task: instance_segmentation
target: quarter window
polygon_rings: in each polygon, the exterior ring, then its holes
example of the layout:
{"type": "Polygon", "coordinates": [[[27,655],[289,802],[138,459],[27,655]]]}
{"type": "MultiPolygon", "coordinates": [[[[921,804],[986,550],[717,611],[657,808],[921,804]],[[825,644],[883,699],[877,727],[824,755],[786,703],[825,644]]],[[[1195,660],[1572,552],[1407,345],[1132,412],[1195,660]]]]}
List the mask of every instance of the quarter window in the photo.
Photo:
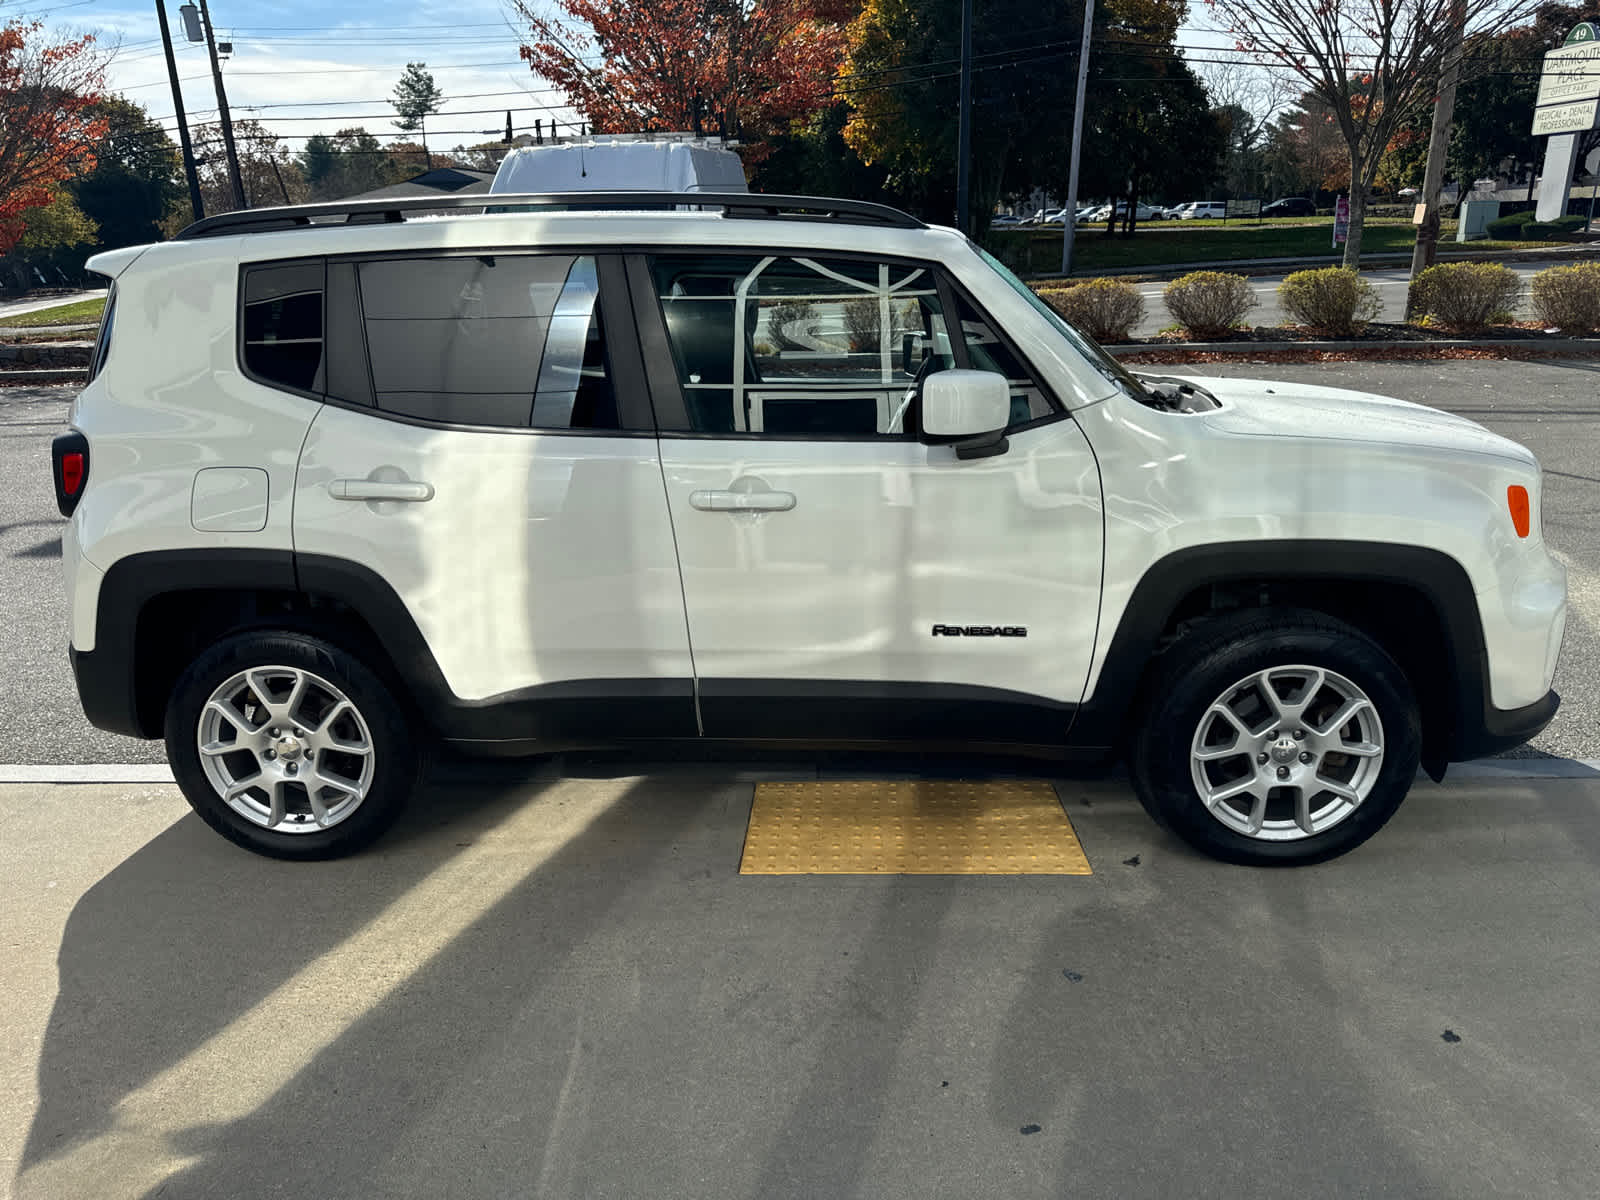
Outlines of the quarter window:
{"type": "Polygon", "coordinates": [[[954,365],[932,267],[912,263],[750,255],[746,256],[660,256],[651,263],[692,431],[783,436],[903,437],[912,433],[911,384],[930,357],[937,368],[954,365]]]}
{"type": "Polygon", "coordinates": [[[317,259],[285,264],[272,264],[247,268],[244,281],[243,360],[246,371],[263,382],[306,392],[322,392],[324,261],[317,259]]]}
{"type": "Polygon", "coordinates": [[[1042,388],[1035,382],[1030,371],[1006,341],[999,336],[990,322],[962,295],[958,302],[961,327],[971,368],[1000,374],[1006,376],[1011,392],[1010,426],[1017,426],[1049,415],[1055,410],[1042,388]]]}

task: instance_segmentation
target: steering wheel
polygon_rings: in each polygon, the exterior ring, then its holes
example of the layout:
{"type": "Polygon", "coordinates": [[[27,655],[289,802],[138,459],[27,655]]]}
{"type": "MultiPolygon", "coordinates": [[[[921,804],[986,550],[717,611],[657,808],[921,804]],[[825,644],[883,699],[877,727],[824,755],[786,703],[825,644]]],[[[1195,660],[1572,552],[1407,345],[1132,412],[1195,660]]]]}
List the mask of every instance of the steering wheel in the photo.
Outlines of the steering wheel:
{"type": "Polygon", "coordinates": [[[886,432],[896,432],[896,425],[900,426],[898,432],[904,432],[903,421],[911,405],[920,393],[924,380],[938,368],[938,360],[936,355],[930,352],[924,359],[907,390],[900,404],[892,415],[886,432]]]}

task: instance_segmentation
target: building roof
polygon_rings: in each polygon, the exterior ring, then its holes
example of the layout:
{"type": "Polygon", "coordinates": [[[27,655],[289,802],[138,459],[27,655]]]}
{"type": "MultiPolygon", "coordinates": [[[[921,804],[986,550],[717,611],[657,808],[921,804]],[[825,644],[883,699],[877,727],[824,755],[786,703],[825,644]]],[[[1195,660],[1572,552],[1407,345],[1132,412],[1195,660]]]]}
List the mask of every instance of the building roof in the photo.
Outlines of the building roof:
{"type": "Polygon", "coordinates": [[[399,183],[344,198],[344,200],[386,199],[447,194],[468,194],[487,192],[496,173],[456,167],[441,167],[426,171],[399,183]]]}

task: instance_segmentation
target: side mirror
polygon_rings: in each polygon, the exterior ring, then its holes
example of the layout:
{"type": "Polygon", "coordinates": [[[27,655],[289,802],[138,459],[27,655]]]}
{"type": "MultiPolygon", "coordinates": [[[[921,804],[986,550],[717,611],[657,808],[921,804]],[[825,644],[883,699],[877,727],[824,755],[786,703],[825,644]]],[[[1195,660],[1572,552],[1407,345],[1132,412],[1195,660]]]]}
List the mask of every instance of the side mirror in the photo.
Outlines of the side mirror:
{"type": "Polygon", "coordinates": [[[936,372],[928,376],[922,387],[921,427],[924,441],[938,444],[953,443],[960,459],[985,457],[1003,453],[1009,448],[1004,431],[1010,420],[1010,389],[1005,377],[993,372],[954,369],[936,372]]]}

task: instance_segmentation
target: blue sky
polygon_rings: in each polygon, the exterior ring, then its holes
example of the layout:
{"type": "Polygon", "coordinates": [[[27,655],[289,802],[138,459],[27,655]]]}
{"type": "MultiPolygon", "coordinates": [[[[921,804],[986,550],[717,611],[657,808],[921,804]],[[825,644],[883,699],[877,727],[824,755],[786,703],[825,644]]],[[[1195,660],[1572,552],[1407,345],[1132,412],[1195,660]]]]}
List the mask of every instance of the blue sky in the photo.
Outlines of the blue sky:
{"type": "MultiPolygon", "coordinates": [[[[388,98],[408,61],[424,61],[447,97],[440,114],[428,120],[430,145],[436,149],[488,140],[503,133],[506,109],[513,109],[513,126],[531,132],[534,120],[575,120],[563,97],[517,59],[518,35],[501,0],[341,0],[337,3],[309,3],[302,0],[207,0],[219,40],[233,42],[235,52],[222,68],[233,117],[258,119],[297,151],[309,135],[355,124],[398,139],[388,98]]],[[[170,130],[175,130],[172,98],[151,0],[11,0],[0,4],[0,19],[36,12],[49,26],[95,33],[103,44],[120,46],[109,69],[110,89],[142,104],[170,130]]],[[[204,46],[184,41],[178,0],[167,0],[185,106],[192,123],[214,118],[216,102],[204,46]]]]}

